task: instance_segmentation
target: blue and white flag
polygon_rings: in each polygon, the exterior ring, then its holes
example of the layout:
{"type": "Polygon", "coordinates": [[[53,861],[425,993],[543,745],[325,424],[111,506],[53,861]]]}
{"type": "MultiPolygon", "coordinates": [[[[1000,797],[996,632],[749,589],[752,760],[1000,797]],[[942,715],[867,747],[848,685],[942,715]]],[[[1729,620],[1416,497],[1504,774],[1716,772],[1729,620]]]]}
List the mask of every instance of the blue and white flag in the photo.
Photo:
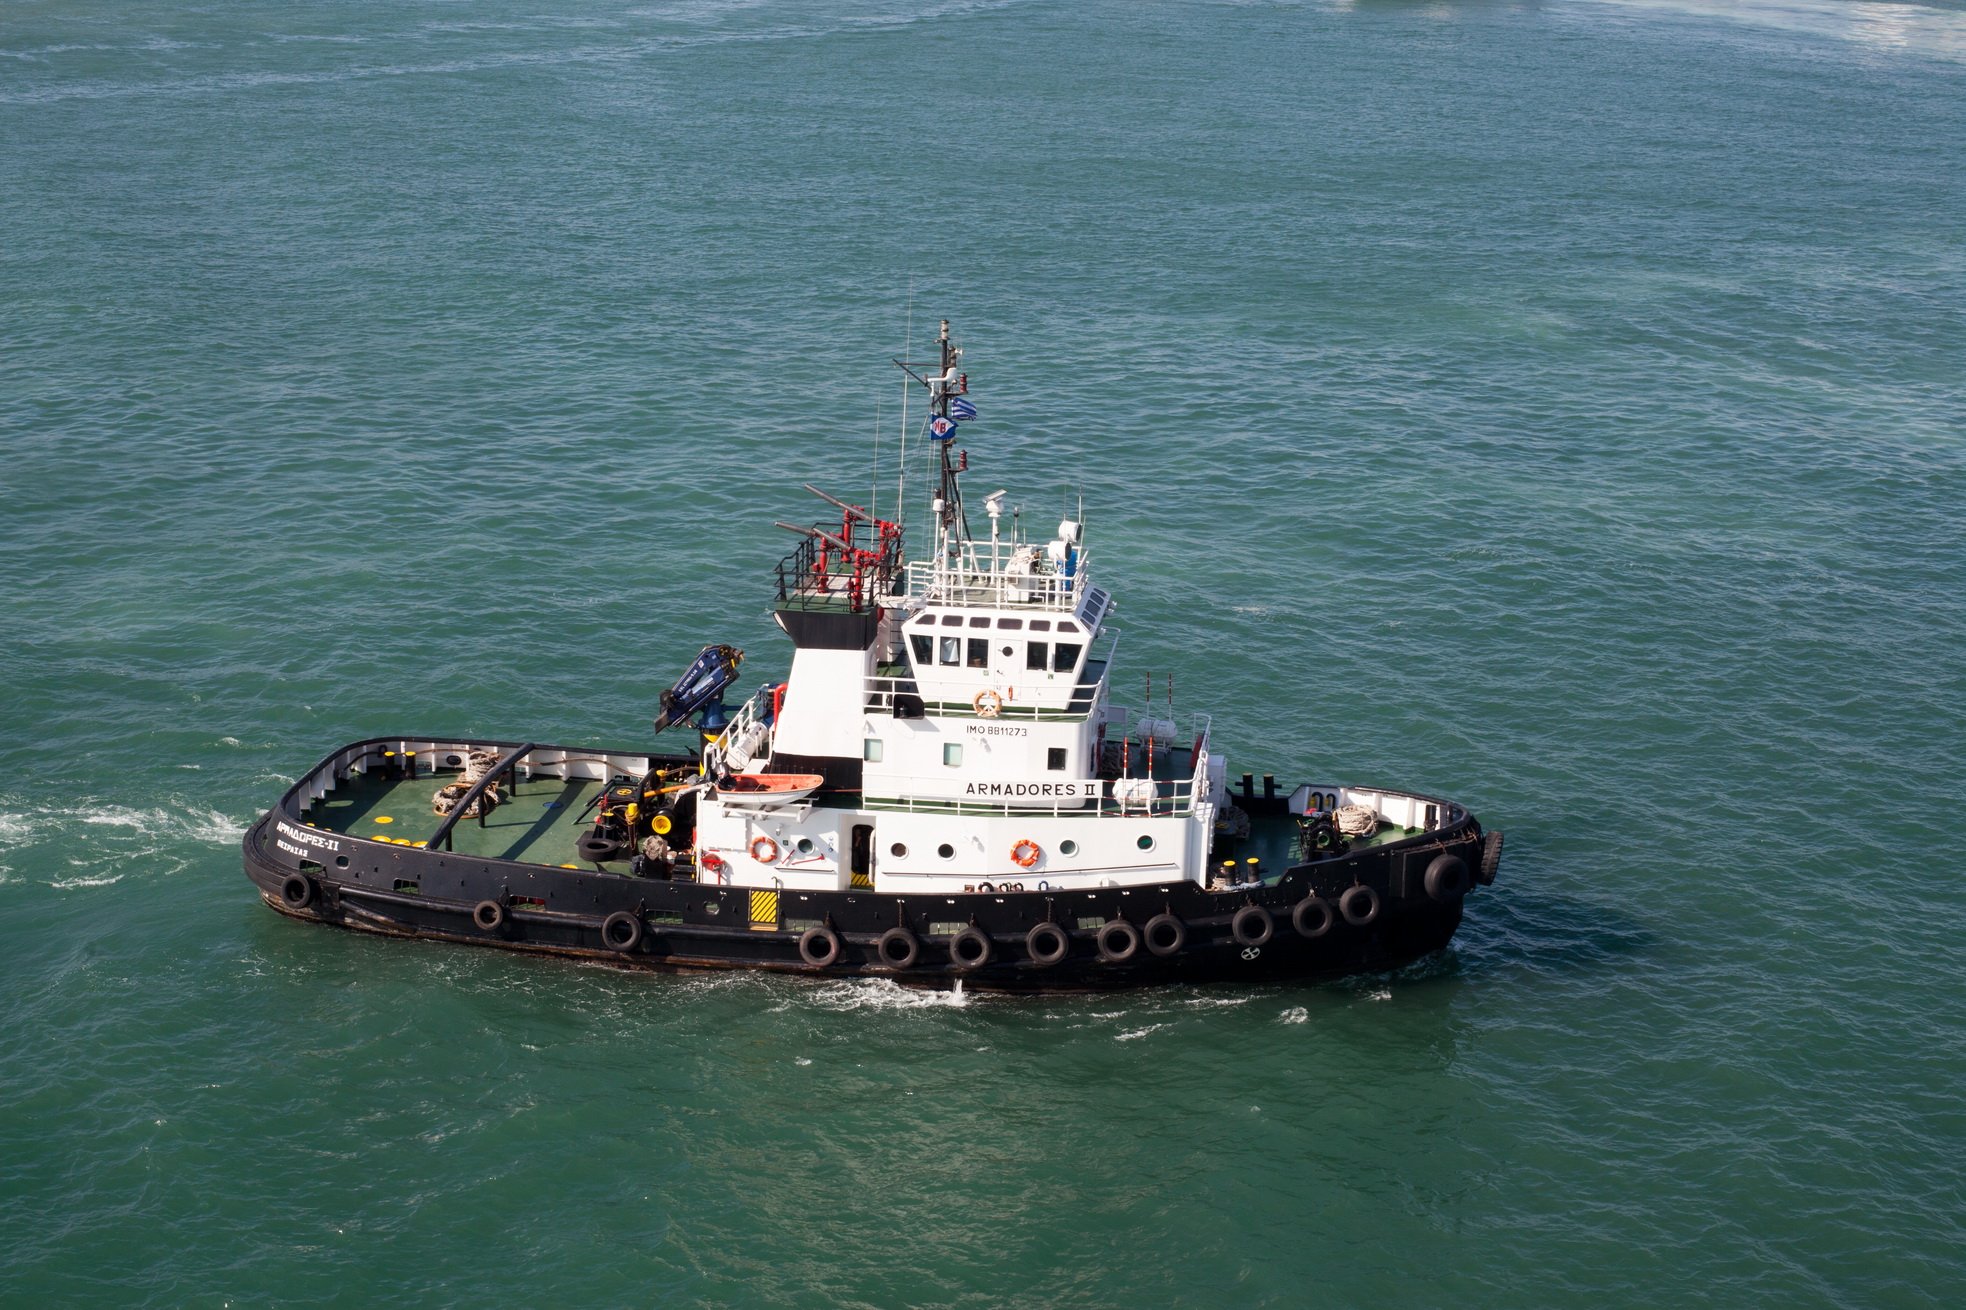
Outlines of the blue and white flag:
{"type": "Polygon", "coordinates": [[[949,406],[950,417],[959,422],[974,419],[977,415],[976,407],[965,398],[959,397],[952,399],[949,406]]]}
{"type": "Polygon", "coordinates": [[[929,420],[928,431],[931,438],[935,440],[949,440],[953,438],[956,432],[955,422],[950,418],[942,416],[935,416],[929,420]]]}

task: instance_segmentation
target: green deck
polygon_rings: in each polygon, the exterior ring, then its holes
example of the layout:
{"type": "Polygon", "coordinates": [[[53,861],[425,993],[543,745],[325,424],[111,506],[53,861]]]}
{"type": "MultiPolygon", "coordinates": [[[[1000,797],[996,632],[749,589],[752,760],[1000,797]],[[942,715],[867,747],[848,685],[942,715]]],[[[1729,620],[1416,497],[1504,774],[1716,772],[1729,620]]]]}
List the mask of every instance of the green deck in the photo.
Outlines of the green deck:
{"type": "MultiPolygon", "coordinates": [[[[574,844],[593,819],[584,809],[604,785],[597,781],[534,777],[514,787],[500,785],[503,802],[481,819],[461,818],[452,830],[451,849],[460,854],[562,866],[581,863],[574,844]]],[[[423,843],[442,821],[431,809],[431,798],[442,785],[457,781],[459,774],[449,771],[395,780],[380,772],[354,774],[305,814],[315,826],[361,838],[423,843]]]]}

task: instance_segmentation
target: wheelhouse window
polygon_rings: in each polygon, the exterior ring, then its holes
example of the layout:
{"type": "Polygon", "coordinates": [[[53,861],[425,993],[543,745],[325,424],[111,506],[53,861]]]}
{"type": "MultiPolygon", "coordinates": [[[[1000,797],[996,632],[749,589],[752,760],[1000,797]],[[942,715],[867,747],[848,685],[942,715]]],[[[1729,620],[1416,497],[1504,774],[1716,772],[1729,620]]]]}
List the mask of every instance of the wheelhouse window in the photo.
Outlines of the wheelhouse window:
{"type": "Polygon", "coordinates": [[[1027,642],[1027,657],[1026,664],[1027,670],[1046,671],[1049,666],[1049,642],[1027,642]]]}
{"type": "Polygon", "coordinates": [[[989,638],[970,638],[967,642],[967,666],[971,668],[987,668],[989,655],[989,638]]]}
{"type": "Polygon", "coordinates": [[[1069,672],[1075,668],[1083,648],[1083,644],[1059,642],[1055,645],[1053,669],[1059,672],[1069,672]]]}
{"type": "Polygon", "coordinates": [[[939,664],[953,666],[961,663],[961,652],[962,638],[955,636],[943,636],[940,640],[939,664]]]}
{"type": "Polygon", "coordinates": [[[930,635],[921,633],[911,634],[910,640],[914,662],[918,667],[933,663],[934,647],[934,638],[930,635]]]}

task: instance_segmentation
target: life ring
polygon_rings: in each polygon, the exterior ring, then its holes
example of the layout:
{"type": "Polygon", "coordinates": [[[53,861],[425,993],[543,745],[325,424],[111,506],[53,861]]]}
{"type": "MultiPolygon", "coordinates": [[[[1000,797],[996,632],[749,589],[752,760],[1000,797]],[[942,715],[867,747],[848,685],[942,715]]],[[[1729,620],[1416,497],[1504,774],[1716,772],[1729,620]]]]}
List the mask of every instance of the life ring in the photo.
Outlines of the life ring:
{"type": "Polygon", "coordinates": [[[1273,920],[1268,910],[1260,905],[1251,904],[1244,906],[1236,912],[1231,921],[1231,932],[1236,942],[1247,947],[1260,947],[1270,940],[1274,931],[1273,920]]]}
{"type": "Polygon", "coordinates": [[[1002,709],[1003,701],[1002,695],[993,689],[985,689],[977,694],[973,701],[973,707],[977,715],[984,718],[993,718],[999,715],[1002,709]]]}
{"type": "Polygon", "coordinates": [[[1061,962],[1069,955],[1071,947],[1070,933],[1061,925],[1052,921],[1043,921],[1033,926],[1027,934],[1025,940],[1026,949],[1035,964],[1041,967],[1049,967],[1061,962]]]}
{"type": "Polygon", "coordinates": [[[898,970],[911,969],[918,961],[921,945],[915,934],[905,927],[896,926],[883,933],[876,943],[877,956],[882,964],[898,970]]]}
{"type": "Polygon", "coordinates": [[[1140,933],[1131,923],[1123,919],[1111,919],[1101,926],[1098,931],[1096,941],[1101,958],[1109,963],[1123,963],[1133,958],[1141,944],[1140,933]]]}
{"type": "Polygon", "coordinates": [[[1377,892],[1372,888],[1363,884],[1358,884],[1346,890],[1339,899],[1339,909],[1348,924],[1361,928],[1369,926],[1376,921],[1381,909],[1381,901],[1377,892]]]}
{"type": "Polygon", "coordinates": [[[829,966],[839,958],[841,951],[841,939],[831,928],[821,925],[809,929],[799,937],[798,949],[802,959],[809,965],[820,968],[829,966]]]}
{"type": "Polygon", "coordinates": [[[778,845],[770,836],[760,835],[751,842],[749,849],[751,858],[759,863],[768,864],[776,863],[779,853],[778,845]]]}
{"type": "Polygon", "coordinates": [[[1297,904],[1292,910],[1292,924],[1296,931],[1305,938],[1315,940],[1325,936],[1334,925],[1337,916],[1329,903],[1316,895],[1310,894],[1297,904]]]}
{"type": "Polygon", "coordinates": [[[472,914],[473,920],[477,927],[486,932],[499,932],[504,926],[507,919],[507,910],[501,902],[493,900],[479,902],[474,908],[472,914]]]}
{"type": "Polygon", "coordinates": [[[303,874],[295,873],[287,876],[281,886],[280,893],[282,901],[287,907],[298,910],[306,908],[315,900],[316,886],[312,879],[303,874]]]}
{"type": "Polygon", "coordinates": [[[639,946],[643,935],[643,925],[638,915],[627,911],[616,911],[604,920],[601,931],[604,944],[612,950],[622,953],[632,952],[639,946]]]}
{"type": "Polygon", "coordinates": [[[966,971],[982,967],[990,962],[994,949],[990,937],[975,926],[971,924],[958,932],[951,940],[948,948],[951,962],[957,969],[966,971]]]}
{"type": "Polygon", "coordinates": [[[1164,912],[1149,919],[1142,931],[1143,940],[1148,950],[1158,956],[1166,957],[1178,954],[1185,947],[1187,934],[1185,926],[1181,920],[1170,912],[1164,912]]]}
{"type": "Polygon", "coordinates": [[[1423,877],[1423,885],[1428,896],[1437,903],[1447,904],[1460,900],[1467,894],[1470,886],[1470,876],[1465,862],[1456,855],[1443,853],[1430,862],[1423,877]]]}
{"type": "Polygon", "coordinates": [[[1010,857],[1019,867],[1027,869],[1033,868],[1042,856],[1042,849],[1031,839],[1021,839],[1011,847],[1010,857]]]}

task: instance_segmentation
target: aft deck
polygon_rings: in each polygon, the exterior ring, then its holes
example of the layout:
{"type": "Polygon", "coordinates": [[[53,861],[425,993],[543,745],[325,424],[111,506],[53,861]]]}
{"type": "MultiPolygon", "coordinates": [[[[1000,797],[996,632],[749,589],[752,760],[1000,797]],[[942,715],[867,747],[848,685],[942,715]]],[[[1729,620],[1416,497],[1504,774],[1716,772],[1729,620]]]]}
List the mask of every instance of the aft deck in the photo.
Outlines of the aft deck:
{"type": "MultiPolygon", "coordinates": [[[[450,849],[463,855],[568,867],[597,867],[582,861],[574,843],[592,824],[591,804],[607,785],[601,780],[529,775],[514,785],[500,783],[502,803],[478,818],[461,818],[451,830],[450,849]]],[[[389,770],[353,772],[305,810],[304,817],[312,826],[358,838],[423,847],[443,819],[432,811],[432,797],[441,786],[458,781],[458,771],[420,772],[416,778],[392,776],[389,770]]],[[[626,861],[600,867],[625,872],[626,861]]]]}

